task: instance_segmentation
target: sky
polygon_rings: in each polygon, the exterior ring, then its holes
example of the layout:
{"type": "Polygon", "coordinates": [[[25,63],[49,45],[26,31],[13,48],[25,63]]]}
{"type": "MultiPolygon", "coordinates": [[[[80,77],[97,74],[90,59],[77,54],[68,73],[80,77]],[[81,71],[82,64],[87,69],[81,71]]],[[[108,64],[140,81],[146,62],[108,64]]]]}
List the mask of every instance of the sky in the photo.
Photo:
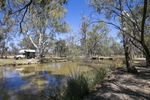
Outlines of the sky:
{"type": "MultiPolygon", "coordinates": [[[[67,5],[64,6],[67,10],[65,21],[68,22],[72,30],[72,33],[74,33],[78,35],[79,35],[80,28],[81,26],[82,16],[83,14],[89,16],[93,10],[93,8],[89,6],[88,7],[87,0],[69,0],[67,5]]],[[[112,29],[111,30],[109,33],[110,36],[116,37],[117,34],[117,30],[115,29],[111,26],[108,27],[112,29]]],[[[64,38],[67,36],[63,34],[64,35],[59,35],[58,37],[64,38]]],[[[101,18],[104,19],[104,16],[100,15],[101,18]]],[[[71,33],[67,34],[68,35],[71,33]]]]}
{"type": "MultiPolygon", "coordinates": [[[[73,31],[67,34],[62,34],[56,35],[57,40],[58,39],[61,38],[65,38],[69,36],[72,33],[76,34],[76,36],[80,37],[79,34],[81,26],[82,16],[83,14],[89,16],[93,10],[93,8],[89,6],[88,5],[86,1],[88,0],[69,0],[67,5],[64,5],[64,6],[67,10],[66,16],[64,20],[68,23],[69,23],[70,26],[72,30],[73,31]]],[[[110,30],[109,35],[115,37],[117,34],[117,29],[116,31],[113,27],[112,29],[112,26],[109,26],[110,29],[111,27],[111,32],[110,30]]],[[[22,38],[18,38],[16,39],[15,37],[15,41],[16,43],[22,40],[22,38]]],[[[101,16],[101,15],[100,16],[103,20],[104,16],[101,16]]]]}
{"type": "Polygon", "coordinates": [[[77,32],[78,31],[81,24],[82,14],[89,15],[92,10],[93,9],[89,7],[85,1],[86,0],[69,0],[68,4],[64,7],[66,8],[68,12],[67,12],[65,20],[68,22],[69,22],[70,26],[72,27],[75,32],[77,32]]]}

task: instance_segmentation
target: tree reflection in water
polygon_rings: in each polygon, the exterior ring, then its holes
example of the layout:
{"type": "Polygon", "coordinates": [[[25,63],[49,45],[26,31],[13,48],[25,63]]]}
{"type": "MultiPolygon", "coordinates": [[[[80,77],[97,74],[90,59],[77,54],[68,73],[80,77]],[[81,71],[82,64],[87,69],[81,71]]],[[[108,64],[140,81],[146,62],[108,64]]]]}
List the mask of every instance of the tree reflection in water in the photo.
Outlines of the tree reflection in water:
{"type": "Polygon", "coordinates": [[[23,99],[27,100],[34,99],[42,98],[47,99],[50,97],[50,94],[54,94],[56,91],[58,87],[60,87],[63,82],[62,82],[64,78],[62,75],[53,75],[52,72],[43,70],[42,71],[38,71],[34,70],[27,72],[26,70],[25,73],[15,70],[15,68],[1,68],[0,71],[1,75],[0,73],[0,100],[14,99],[17,100],[23,99]]]}

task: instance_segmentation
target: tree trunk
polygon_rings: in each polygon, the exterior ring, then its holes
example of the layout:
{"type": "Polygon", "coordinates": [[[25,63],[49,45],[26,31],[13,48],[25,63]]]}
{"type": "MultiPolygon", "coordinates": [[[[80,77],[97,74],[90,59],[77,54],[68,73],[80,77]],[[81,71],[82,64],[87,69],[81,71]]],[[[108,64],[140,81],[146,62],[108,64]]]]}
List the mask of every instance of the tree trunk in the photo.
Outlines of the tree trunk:
{"type": "Polygon", "coordinates": [[[146,46],[146,50],[143,46],[144,51],[143,54],[145,56],[142,56],[146,58],[146,67],[150,67],[150,53],[148,48],[146,46]]]}
{"type": "Polygon", "coordinates": [[[1,58],[3,58],[3,53],[4,55],[3,50],[3,49],[2,47],[1,54],[1,58]]]}
{"type": "Polygon", "coordinates": [[[8,47],[5,47],[4,51],[5,49],[5,59],[7,59],[8,49],[8,47]]]}
{"type": "Polygon", "coordinates": [[[150,67],[150,51],[145,43],[144,39],[141,43],[141,44],[143,47],[144,52],[142,53],[145,55],[146,59],[146,66],[149,67],[150,67]]]}
{"type": "MultiPolygon", "coordinates": [[[[137,72],[136,68],[132,66],[132,57],[131,48],[132,50],[131,45],[131,38],[126,34],[124,33],[126,32],[121,33],[123,34],[123,44],[124,48],[125,58],[127,70],[129,73],[135,73],[133,74],[137,73],[137,72]]],[[[123,30],[126,31],[128,30],[124,30],[125,26],[123,14],[123,9],[122,0],[119,0],[121,15],[121,25],[123,30]]]]}
{"type": "Polygon", "coordinates": [[[135,67],[133,66],[132,65],[132,50],[131,52],[132,48],[132,45],[130,41],[129,37],[126,36],[128,35],[123,34],[123,41],[125,56],[125,58],[127,70],[129,73],[137,74],[138,73],[135,67]]]}
{"type": "Polygon", "coordinates": [[[37,56],[36,54],[37,58],[39,58],[39,62],[42,63],[44,62],[44,54],[43,56],[44,52],[43,48],[44,48],[42,40],[42,34],[40,32],[39,34],[40,38],[39,36],[39,42],[37,46],[29,34],[27,34],[27,35],[31,42],[34,46],[36,49],[36,50],[37,56]]]}
{"type": "Polygon", "coordinates": [[[1,58],[4,58],[5,50],[5,41],[2,45],[2,47],[1,58]]]}
{"type": "Polygon", "coordinates": [[[145,28],[146,16],[148,13],[147,14],[148,6],[148,0],[144,0],[143,14],[142,22],[141,27],[141,44],[143,47],[145,53],[146,59],[146,63],[148,68],[150,65],[150,51],[148,47],[146,46],[145,39],[145,28]]]}
{"type": "Polygon", "coordinates": [[[43,55],[44,51],[42,48],[38,47],[37,50],[37,57],[39,58],[39,62],[42,63],[44,62],[44,53],[43,55]]]}
{"type": "Polygon", "coordinates": [[[150,55],[146,55],[146,66],[149,67],[150,67],[150,55]]]}
{"type": "Polygon", "coordinates": [[[129,44],[129,40],[128,42],[127,37],[123,32],[123,43],[125,56],[125,60],[127,69],[129,71],[132,65],[131,63],[131,59],[132,59],[130,55],[129,44]]]}

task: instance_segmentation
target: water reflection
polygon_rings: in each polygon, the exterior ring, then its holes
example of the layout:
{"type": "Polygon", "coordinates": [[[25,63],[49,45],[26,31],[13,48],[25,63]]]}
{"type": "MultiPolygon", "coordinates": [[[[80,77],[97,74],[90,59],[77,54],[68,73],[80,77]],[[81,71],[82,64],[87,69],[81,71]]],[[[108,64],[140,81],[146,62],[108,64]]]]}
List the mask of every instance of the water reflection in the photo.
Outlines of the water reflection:
{"type": "Polygon", "coordinates": [[[1,89],[0,94],[0,98],[3,100],[4,98],[4,100],[8,98],[8,97],[12,97],[11,98],[18,92],[20,87],[27,84],[27,82],[23,80],[19,73],[15,70],[12,68],[1,68],[0,71],[1,74],[0,75],[1,79],[0,77],[0,91],[1,89]]]}
{"type": "Polygon", "coordinates": [[[26,84],[28,84],[23,80],[22,79],[22,78],[18,72],[12,68],[2,68],[1,71],[2,75],[1,73],[2,77],[0,80],[0,84],[3,89],[9,90],[14,89],[18,89],[21,85],[26,84]]]}
{"type": "Polygon", "coordinates": [[[26,94],[26,95],[30,93],[31,96],[31,94],[35,95],[35,99],[36,97],[35,93],[36,94],[40,93],[41,91],[46,92],[43,94],[48,95],[50,86],[52,91],[54,92],[56,88],[60,86],[62,83],[63,76],[59,75],[54,75],[50,73],[52,72],[46,71],[40,71],[34,72],[36,71],[29,73],[23,73],[23,71],[18,72],[20,71],[13,69],[15,68],[1,68],[0,71],[1,74],[0,75],[1,79],[0,77],[0,100],[12,99],[16,100],[20,94],[26,94]],[[26,75],[29,74],[28,76],[26,75]],[[24,76],[25,74],[25,78],[24,76]]]}
{"type": "Polygon", "coordinates": [[[77,63],[70,63],[65,62],[67,63],[58,63],[50,64],[26,66],[25,67],[23,66],[15,68],[10,67],[0,68],[0,100],[20,100],[21,99],[25,100],[36,99],[36,100],[40,97],[44,97],[45,100],[50,94],[56,92],[57,88],[64,84],[66,73],[67,73],[72,69],[78,68],[77,63]]]}

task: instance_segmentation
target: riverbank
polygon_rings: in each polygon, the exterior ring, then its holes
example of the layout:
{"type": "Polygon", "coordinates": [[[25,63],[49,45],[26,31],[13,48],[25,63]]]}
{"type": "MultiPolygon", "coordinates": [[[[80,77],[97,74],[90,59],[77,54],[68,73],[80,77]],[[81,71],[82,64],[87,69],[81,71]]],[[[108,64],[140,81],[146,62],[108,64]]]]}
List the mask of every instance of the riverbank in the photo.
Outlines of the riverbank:
{"type": "MultiPolygon", "coordinates": [[[[23,65],[36,64],[41,63],[38,61],[40,60],[36,58],[32,59],[34,58],[30,59],[18,59],[18,60],[11,58],[7,58],[9,59],[0,59],[0,66],[14,66],[23,65]]],[[[52,63],[59,62],[64,62],[68,61],[64,58],[56,57],[58,58],[44,58],[44,62],[42,63],[47,63],[54,62],[52,63]]]]}
{"type": "Polygon", "coordinates": [[[38,59],[21,59],[17,60],[13,59],[8,58],[10,59],[0,59],[0,66],[12,66],[23,65],[36,64],[38,63],[38,59]]]}
{"type": "Polygon", "coordinates": [[[138,75],[134,75],[127,73],[127,71],[125,69],[121,68],[119,68],[112,72],[105,80],[103,84],[99,85],[96,86],[94,90],[92,90],[89,94],[84,100],[150,100],[150,68],[140,67],[135,67],[137,68],[139,73],[138,75]]]}

